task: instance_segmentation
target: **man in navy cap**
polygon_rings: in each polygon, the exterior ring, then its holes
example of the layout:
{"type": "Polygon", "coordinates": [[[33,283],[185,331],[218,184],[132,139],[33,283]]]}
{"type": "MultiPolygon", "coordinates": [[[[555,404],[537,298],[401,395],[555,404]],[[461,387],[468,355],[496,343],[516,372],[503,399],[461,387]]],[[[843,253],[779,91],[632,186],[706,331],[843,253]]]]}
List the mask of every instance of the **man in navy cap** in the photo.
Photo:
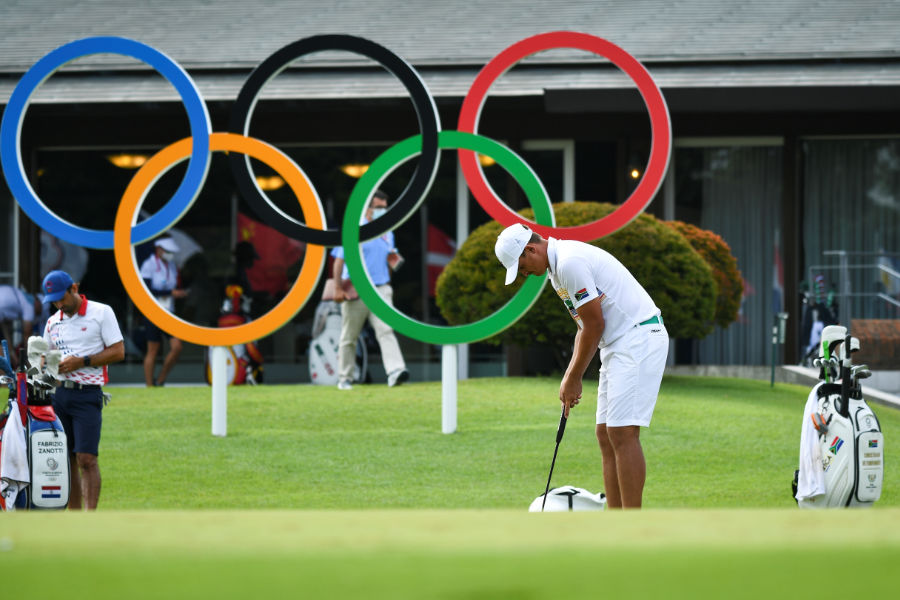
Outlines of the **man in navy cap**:
{"type": "Polygon", "coordinates": [[[57,270],[47,274],[43,281],[44,303],[51,303],[56,310],[47,321],[43,336],[50,348],[60,350],[63,356],[59,366],[58,387],[54,396],[53,406],[63,425],[68,439],[69,452],[75,455],[74,467],[71,471],[69,508],[95,510],[102,485],[97,457],[102,419],[103,397],[102,387],[108,380],[107,365],[124,359],[125,354],[123,337],[113,311],[108,305],[89,300],[79,293],[78,286],[66,272],[57,270]]]}

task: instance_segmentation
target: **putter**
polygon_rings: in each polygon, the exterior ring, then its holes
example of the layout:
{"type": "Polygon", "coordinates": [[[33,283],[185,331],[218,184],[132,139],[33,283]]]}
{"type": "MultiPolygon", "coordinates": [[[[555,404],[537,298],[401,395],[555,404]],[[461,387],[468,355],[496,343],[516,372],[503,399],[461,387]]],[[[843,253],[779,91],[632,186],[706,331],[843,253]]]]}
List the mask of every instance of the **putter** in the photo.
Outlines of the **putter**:
{"type": "Polygon", "coordinates": [[[549,475],[542,504],[541,512],[543,512],[546,504],[547,495],[549,492],[549,488],[560,442],[562,440],[567,420],[565,413],[565,406],[563,406],[556,437],[556,444],[554,452],[549,475]]]}

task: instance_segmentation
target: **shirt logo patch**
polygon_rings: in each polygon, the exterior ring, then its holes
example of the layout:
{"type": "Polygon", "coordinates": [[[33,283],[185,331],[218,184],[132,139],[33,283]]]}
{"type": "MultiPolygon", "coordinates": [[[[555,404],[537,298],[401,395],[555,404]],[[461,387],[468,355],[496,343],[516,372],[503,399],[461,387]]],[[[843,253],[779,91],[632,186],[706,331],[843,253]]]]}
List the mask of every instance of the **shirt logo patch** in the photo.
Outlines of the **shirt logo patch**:
{"type": "Polygon", "coordinates": [[[588,296],[588,292],[586,288],[582,288],[582,289],[578,291],[574,294],[576,301],[580,301],[586,297],[588,296]]]}

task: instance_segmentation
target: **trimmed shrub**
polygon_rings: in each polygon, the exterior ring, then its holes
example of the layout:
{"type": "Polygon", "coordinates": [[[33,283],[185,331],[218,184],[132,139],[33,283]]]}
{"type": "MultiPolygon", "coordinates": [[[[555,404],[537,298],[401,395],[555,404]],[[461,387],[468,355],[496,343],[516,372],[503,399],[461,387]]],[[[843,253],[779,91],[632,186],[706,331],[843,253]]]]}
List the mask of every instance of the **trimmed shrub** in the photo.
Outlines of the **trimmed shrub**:
{"type": "Polygon", "coordinates": [[[726,328],[737,319],[743,293],[743,283],[741,274],[738,268],[736,259],[732,254],[729,246],[720,236],[714,233],[680,221],[669,221],[665,224],[681,233],[712,269],[713,277],[717,285],[716,309],[714,321],[720,328],[726,328]]]}
{"type": "MultiPolygon", "coordinates": [[[[610,252],[626,266],[649,293],[662,312],[669,335],[674,338],[702,338],[712,331],[715,311],[716,285],[710,268],[681,234],[649,215],[643,214],[614,234],[591,243],[610,252]]],[[[505,304],[521,286],[521,277],[511,286],[504,286],[504,271],[494,253],[494,244],[502,228],[495,220],[474,230],[438,279],[436,289],[436,302],[444,318],[451,324],[469,323],[485,317],[505,304]]],[[[536,344],[564,348],[571,345],[576,326],[548,282],[540,297],[527,314],[511,327],[484,342],[495,344],[509,343],[521,346],[536,344]]],[[[613,211],[616,207],[606,203],[577,202],[554,204],[557,226],[573,226],[597,220],[613,211]]],[[[533,221],[533,210],[525,208],[519,214],[533,221]]]]}

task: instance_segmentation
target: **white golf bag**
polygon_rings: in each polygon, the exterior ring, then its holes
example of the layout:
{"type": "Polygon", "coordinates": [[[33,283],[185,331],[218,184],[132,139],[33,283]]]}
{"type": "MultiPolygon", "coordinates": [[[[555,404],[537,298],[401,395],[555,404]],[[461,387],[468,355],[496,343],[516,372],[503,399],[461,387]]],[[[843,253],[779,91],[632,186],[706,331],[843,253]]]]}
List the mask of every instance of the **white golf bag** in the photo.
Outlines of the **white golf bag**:
{"type": "Polygon", "coordinates": [[[604,493],[594,494],[585,489],[568,485],[551,489],[547,495],[546,503],[544,503],[544,494],[538,496],[530,505],[529,512],[542,512],[542,506],[544,512],[591,511],[605,510],[607,501],[604,493]]]}
{"type": "MultiPolygon", "coordinates": [[[[38,336],[32,336],[28,342],[28,361],[31,366],[26,371],[24,350],[20,353],[19,368],[15,375],[15,393],[10,396],[7,410],[0,417],[0,422],[5,422],[0,450],[0,477],[3,481],[0,490],[5,510],[26,509],[65,509],[69,499],[70,468],[67,438],[61,422],[54,412],[50,395],[55,389],[55,381],[61,356],[58,350],[50,351],[46,342],[38,336]]],[[[7,376],[0,379],[4,385],[10,383],[7,376]]]]}
{"type": "Polygon", "coordinates": [[[801,434],[800,468],[795,476],[795,496],[801,508],[809,508],[870,506],[880,498],[883,481],[884,438],[878,419],[863,398],[859,380],[872,375],[865,365],[852,366],[850,354],[859,348],[859,342],[846,334],[846,328],[839,326],[829,326],[823,331],[821,356],[814,363],[821,368],[822,381],[814,387],[807,402],[801,434]],[[840,373],[840,383],[835,382],[840,373]]]}
{"type": "MultiPolygon", "coordinates": [[[[313,384],[328,385],[335,385],[339,379],[339,361],[338,357],[342,318],[340,305],[332,300],[324,300],[317,306],[313,321],[312,337],[308,352],[310,378],[313,384]]],[[[367,369],[368,356],[366,344],[361,334],[357,341],[356,352],[356,363],[354,367],[353,381],[364,381],[367,369]]]]}

